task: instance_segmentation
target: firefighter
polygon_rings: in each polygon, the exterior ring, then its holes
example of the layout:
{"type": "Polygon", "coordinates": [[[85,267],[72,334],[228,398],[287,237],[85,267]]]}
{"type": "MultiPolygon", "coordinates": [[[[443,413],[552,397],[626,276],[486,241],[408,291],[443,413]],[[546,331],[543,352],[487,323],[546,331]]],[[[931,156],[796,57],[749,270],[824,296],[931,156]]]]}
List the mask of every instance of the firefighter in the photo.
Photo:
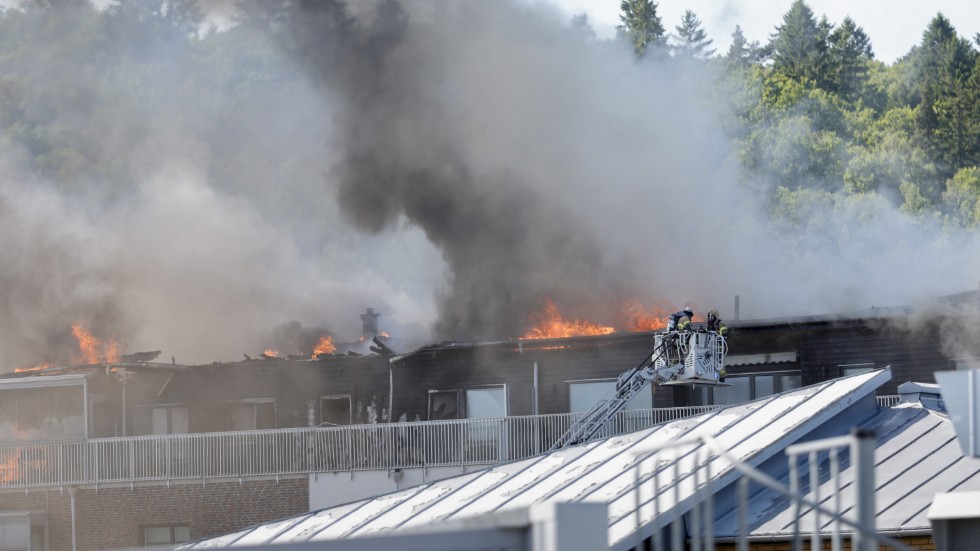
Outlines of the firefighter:
{"type": "Polygon", "coordinates": [[[668,324],[668,330],[683,331],[687,331],[691,329],[691,322],[693,318],[693,310],[688,306],[681,311],[675,313],[670,316],[668,324]]]}
{"type": "Polygon", "coordinates": [[[727,325],[719,317],[717,309],[713,308],[707,313],[707,317],[706,330],[717,332],[719,335],[726,336],[728,331],[727,325]]]}

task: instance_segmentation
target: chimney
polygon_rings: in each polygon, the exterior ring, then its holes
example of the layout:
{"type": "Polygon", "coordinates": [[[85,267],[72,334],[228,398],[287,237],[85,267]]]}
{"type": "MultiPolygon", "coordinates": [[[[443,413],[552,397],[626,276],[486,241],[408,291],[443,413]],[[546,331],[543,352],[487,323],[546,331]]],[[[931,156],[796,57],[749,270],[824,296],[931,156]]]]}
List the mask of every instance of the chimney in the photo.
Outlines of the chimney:
{"type": "Polygon", "coordinates": [[[374,312],[373,308],[367,308],[365,314],[361,314],[360,318],[362,321],[362,336],[365,341],[373,338],[379,334],[378,323],[379,314],[374,312]]]}

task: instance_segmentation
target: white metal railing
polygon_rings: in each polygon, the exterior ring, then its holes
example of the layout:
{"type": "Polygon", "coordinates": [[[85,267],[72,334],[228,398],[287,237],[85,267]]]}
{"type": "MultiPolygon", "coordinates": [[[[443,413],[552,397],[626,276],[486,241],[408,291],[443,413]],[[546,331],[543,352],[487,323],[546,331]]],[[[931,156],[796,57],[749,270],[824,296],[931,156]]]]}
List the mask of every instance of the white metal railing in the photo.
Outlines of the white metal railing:
{"type": "MultiPolygon", "coordinates": [[[[688,437],[638,453],[634,468],[635,506],[636,526],[642,525],[644,515],[652,511],[659,530],[649,537],[646,546],[637,530],[634,548],[661,551],[690,548],[696,550],[713,551],[716,547],[715,498],[710,485],[729,469],[736,471],[734,509],[738,533],[734,536],[735,550],[748,551],[750,546],[749,500],[763,487],[787,499],[793,509],[790,542],[793,551],[803,551],[803,536],[807,535],[812,549],[872,551],[880,545],[899,551],[913,551],[910,547],[887,535],[877,533],[875,528],[874,435],[866,431],[844,436],[834,437],[791,446],[785,449],[789,465],[788,487],[735,456],[713,436],[705,435],[688,437]],[[854,481],[845,500],[840,478],[842,457],[854,468],[854,481]],[[831,485],[828,496],[821,496],[818,489],[827,478],[831,485]],[[678,505],[692,498],[692,507],[685,513],[678,505]],[[654,466],[650,473],[640,469],[643,464],[654,466]],[[804,472],[800,470],[800,458],[804,459],[804,472]]],[[[770,544],[774,541],[767,536],[765,542],[770,544]]]]}
{"type": "Polygon", "coordinates": [[[879,407],[891,407],[896,405],[901,402],[901,395],[881,395],[876,397],[876,399],[879,407]]]}
{"type": "MultiPolygon", "coordinates": [[[[535,416],[324,427],[88,439],[69,442],[0,444],[0,489],[165,480],[233,478],[303,474],[307,473],[465,465],[488,465],[544,453],[583,414],[555,414],[535,416]]],[[[720,405],[621,411],[600,433],[604,436],[628,433],[661,423],[711,411],[720,405]]]]}

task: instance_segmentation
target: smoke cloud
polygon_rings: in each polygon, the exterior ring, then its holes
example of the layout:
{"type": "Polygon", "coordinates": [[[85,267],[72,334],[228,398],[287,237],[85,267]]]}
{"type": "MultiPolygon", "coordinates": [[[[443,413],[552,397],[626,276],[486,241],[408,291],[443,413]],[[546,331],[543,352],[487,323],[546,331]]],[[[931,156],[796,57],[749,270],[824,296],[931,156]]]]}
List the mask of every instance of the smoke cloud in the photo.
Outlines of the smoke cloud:
{"type": "MultiPolygon", "coordinates": [[[[83,137],[91,156],[128,184],[105,190],[96,170],[69,180],[41,173],[18,146],[2,145],[0,285],[0,353],[7,368],[37,361],[66,361],[71,322],[87,322],[98,337],[120,340],[124,350],[159,349],[185,363],[236,359],[281,336],[282,326],[323,328],[343,340],[360,335],[358,315],[368,305],[382,313],[382,328],[394,336],[433,340],[514,338],[525,332],[529,315],[552,299],[564,315],[622,327],[622,306],[634,299],[650,305],[718,307],[727,318],[734,295],[741,295],[742,318],[821,313],[914,302],[976,286],[980,246],[974,233],[943,233],[937,224],[911,220],[880,196],[816,201],[791,214],[804,223],[791,227],[773,223],[764,182],[746,182],[726,130],[731,117],[710,65],[672,60],[637,63],[626,47],[573,26],[559,10],[517,2],[403,3],[385,0],[373,3],[322,2],[244,5],[246,22],[211,35],[219,71],[164,41],[155,42],[151,77],[120,61],[73,60],[110,73],[98,83],[45,69],[57,56],[37,56],[32,86],[71,92],[72,101],[53,99],[54,117],[93,130],[83,137]],[[131,83],[153,83],[152,93],[131,83]]],[[[133,49],[137,36],[114,36],[110,51],[133,49]]],[[[39,29],[36,47],[43,53],[47,39],[39,29]]],[[[72,32],[103,33],[96,25],[72,32]]]]}

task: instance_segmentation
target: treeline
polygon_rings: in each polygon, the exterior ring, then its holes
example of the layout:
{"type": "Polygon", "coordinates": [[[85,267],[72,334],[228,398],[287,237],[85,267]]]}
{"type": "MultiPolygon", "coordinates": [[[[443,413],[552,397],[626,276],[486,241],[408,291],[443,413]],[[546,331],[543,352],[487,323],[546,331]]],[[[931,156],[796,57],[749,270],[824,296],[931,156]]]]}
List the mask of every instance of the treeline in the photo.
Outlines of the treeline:
{"type": "Polygon", "coordinates": [[[790,223],[803,223],[813,206],[839,206],[844,201],[884,196],[911,216],[939,220],[948,226],[978,226],[980,220],[980,33],[971,42],[959,36],[951,22],[940,13],[929,22],[918,44],[891,66],[875,59],[871,40],[855,20],[847,18],[835,26],[824,17],[818,18],[803,0],[796,0],[766,44],[748,42],[737,26],[728,52],[716,54],[695,13],[687,11],[673,34],[667,32],[652,0],[622,0],[620,37],[629,41],[637,58],[695,59],[718,68],[724,76],[718,87],[718,101],[730,103],[736,116],[731,129],[747,182],[767,189],[774,214],[790,223]]]}
{"type": "MultiPolygon", "coordinates": [[[[980,225],[980,35],[966,41],[943,15],[937,14],[923,31],[921,41],[895,64],[875,60],[872,42],[857,22],[847,18],[836,25],[815,14],[803,0],[796,0],[766,44],[749,42],[737,27],[728,51],[717,52],[695,13],[689,11],[669,33],[651,0],[623,0],[618,39],[628,42],[637,58],[700,63],[723,76],[708,83],[717,102],[729,105],[734,116],[728,122],[746,185],[767,196],[773,213],[788,223],[804,223],[805,213],[815,204],[834,206],[853,199],[884,198],[911,215],[953,226],[980,225]]],[[[96,188],[119,194],[132,184],[136,173],[175,143],[191,152],[207,149],[209,178],[218,185],[247,186],[275,202],[283,199],[269,183],[297,164],[273,159],[273,154],[298,144],[256,139],[255,128],[272,137],[290,133],[297,123],[270,114],[292,112],[301,83],[287,59],[263,35],[272,26],[288,24],[288,17],[267,2],[241,4],[236,25],[226,30],[202,29],[204,16],[195,0],[117,0],[101,11],[85,0],[34,2],[0,12],[0,138],[22,152],[32,170],[68,190],[96,188]],[[174,143],[152,143],[133,155],[133,145],[159,139],[163,127],[174,143]],[[195,140],[209,147],[195,148],[195,140]]],[[[322,206],[303,202],[303,207],[315,211],[322,206]]],[[[580,16],[572,24],[588,25],[580,16]]]]}

